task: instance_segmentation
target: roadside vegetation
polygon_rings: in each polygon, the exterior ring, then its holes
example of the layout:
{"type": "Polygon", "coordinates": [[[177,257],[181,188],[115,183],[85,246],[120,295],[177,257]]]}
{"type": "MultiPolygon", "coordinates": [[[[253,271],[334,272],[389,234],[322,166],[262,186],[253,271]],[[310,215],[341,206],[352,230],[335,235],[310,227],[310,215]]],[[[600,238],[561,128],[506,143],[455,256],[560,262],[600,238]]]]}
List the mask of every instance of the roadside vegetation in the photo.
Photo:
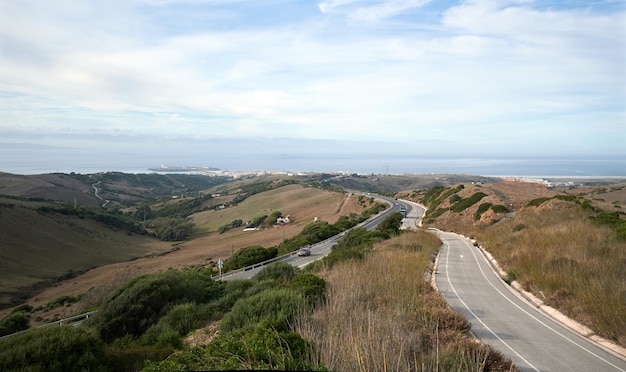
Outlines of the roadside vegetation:
{"type": "Polygon", "coordinates": [[[278,369],[315,370],[316,366],[309,362],[310,345],[289,328],[301,308],[318,303],[324,293],[325,283],[323,279],[303,273],[285,263],[277,263],[267,267],[253,279],[225,282],[211,280],[209,272],[193,270],[178,271],[172,270],[131,279],[102,300],[99,313],[93,316],[80,328],[72,325],[31,330],[0,341],[0,364],[6,371],[31,369],[61,371],[77,369],[88,370],[157,370],[278,369]],[[188,346],[184,340],[191,331],[211,324],[220,335],[210,345],[188,346]]]}
{"type": "MultiPolygon", "coordinates": [[[[290,238],[286,239],[275,247],[270,247],[266,248],[256,245],[243,248],[224,261],[224,272],[226,272],[272,259],[276,257],[322,241],[347,230],[366,220],[372,216],[386,209],[386,205],[372,200],[370,206],[359,215],[353,213],[347,216],[341,216],[334,225],[325,221],[313,222],[306,224],[300,233],[290,238]]],[[[382,228],[386,230],[398,230],[400,221],[397,215],[393,215],[393,218],[389,218],[381,223],[382,228]]],[[[268,217],[264,215],[261,220],[273,222],[281,214],[277,213],[268,217]]],[[[366,229],[352,229],[342,241],[349,239],[357,231],[366,229]]],[[[381,233],[384,238],[389,238],[389,234],[381,233]]]]}
{"type": "Polygon", "coordinates": [[[589,212],[574,206],[565,213],[561,211],[544,211],[540,213],[522,213],[514,220],[506,221],[483,231],[476,231],[475,236],[503,265],[505,270],[526,288],[551,306],[555,307],[574,319],[586,325],[607,339],[626,347],[626,269],[626,242],[614,228],[593,223],[589,212]]]}
{"type": "Polygon", "coordinates": [[[435,236],[425,232],[408,232],[384,241],[373,242],[369,239],[339,248],[312,269],[320,272],[329,284],[324,303],[311,313],[304,313],[299,317],[296,328],[313,346],[315,358],[332,370],[345,371],[405,370],[410,371],[441,370],[486,371],[510,371],[516,368],[498,352],[487,346],[478,343],[469,335],[470,323],[460,315],[450,310],[445,302],[431,286],[428,280],[432,262],[441,243],[435,236]],[[342,255],[338,252],[350,250],[361,254],[342,255]]]}
{"type": "Polygon", "coordinates": [[[303,271],[280,261],[267,266],[251,280],[211,281],[211,271],[202,269],[172,270],[133,278],[100,299],[97,306],[100,310],[79,327],[71,325],[30,330],[0,341],[0,363],[5,371],[24,370],[61,371],[75,369],[102,371],[113,370],[135,371],[272,369],[277,370],[352,370],[360,365],[364,371],[378,369],[382,366],[411,370],[435,369],[503,370],[501,366],[511,366],[493,351],[470,340],[467,335],[469,324],[460,316],[451,312],[424,279],[439,241],[428,233],[399,235],[399,219],[393,214],[376,231],[358,231],[334,250],[334,257],[321,266],[303,271]],[[190,338],[200,328],[210,335],[205,341],[191,343],[190,338]],[[347,250],[362,251],[361,260],[355,260],[350,256],[337,257],[338,252],[347,250]],[[326,313],[336,309],[348,310],[348,318],[326,313]],[[368,316],[370,321],[377,320],[376,329],[365,329],[368,316]],[[333,332],[321,337],[320,329],[340,331],[341,337],[333,332]],[[357,290],[350,300],[345,291],[357,290]]]}
{"type": "MultiPolygon", "coordinates": [[[[460,218],[436,218],[438,210],[434,197],[421,199],[434,207],[427,222],[437,227],[474,237],[480,245],[493,254],[507,273],[505,280],[510,283],[514,280],[547,304],[556,308],[568,316],[589,327],[599,335],[622,346],[626,346],[626,263],[626,220],[622,211],[603,211],[590,200],[577,195],[563,192],[554,196],[542,197],[530,200],[512,216],[490,225],[478,225],[460,218]]],[[[474,221],[487,210],[487,204],[479,204],[474,215],[474,221]]],[[[425,195],[440,194],[442,190],[434,190],[425,195]]]]}

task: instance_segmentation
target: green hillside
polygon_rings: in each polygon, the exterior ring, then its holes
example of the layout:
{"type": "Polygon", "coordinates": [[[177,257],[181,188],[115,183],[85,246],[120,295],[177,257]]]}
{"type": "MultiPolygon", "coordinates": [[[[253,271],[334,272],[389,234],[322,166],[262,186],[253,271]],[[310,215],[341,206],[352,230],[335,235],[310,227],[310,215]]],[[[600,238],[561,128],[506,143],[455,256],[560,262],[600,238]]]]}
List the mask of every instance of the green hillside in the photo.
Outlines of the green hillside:
{"type": "Polygon", "coordinates": [[[125,229],[114,228],[90,218],[85,218],[57,213],[43,213],[37,210],[46,203],[38,202],[27,202],[0,197],[0,276],[0,308],[14,304],[27,297],[37,288],[63,277],[67,277],[90,268],[116,262],[125,261],[151,252],[169,250],[169,245],[141,235],[130,233],[125,229]]]}

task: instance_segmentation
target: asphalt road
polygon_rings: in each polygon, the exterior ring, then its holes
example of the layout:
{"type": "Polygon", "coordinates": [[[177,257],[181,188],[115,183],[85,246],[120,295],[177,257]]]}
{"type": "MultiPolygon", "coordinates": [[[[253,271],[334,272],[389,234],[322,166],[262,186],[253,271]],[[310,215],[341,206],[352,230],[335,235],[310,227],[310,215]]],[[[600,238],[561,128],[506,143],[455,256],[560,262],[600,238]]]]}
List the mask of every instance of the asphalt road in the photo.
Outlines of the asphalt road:
{"type": "MultiPolygon", "coordinates": [[[[292,254],[281,257],[278,261],[286,262],[294,266],[301,268],[314,261],[322,258],[329,254],[333,245],[343,238],[344,232],[321,242],[311,246],[311,255],[304,257],[297,256],[296,251],[292,254]]],[[[389,208],[356,226],[364,228],[368,230],[372,230],[393,212],[397,212],[403,208],[407,210],[407,216],[421,216],[423,210],[411,203],[403,201],[398,201],[392,198],[385,197],[378,195],[371,195],[376,198],[385,200],[390,204],[389,208]]],[[[225,280],[242,279],[248,279],[254,277],[264,266],[257,266],[251,267],[243,271],[236,272],[231,275],[224,275],[221,279],[225,280]]]]}
{"type": "Polygon", "coordinates": [[[554,321],[516,293],[498,277],[479,248],[473,246],[469,240],[457,234],[442,232],[437,232],[444,244],[439,256],[435,276],[435,281],[439,291],[453,310],[462,314],[472,323],[472,331],[481,341],[492,346],[513,360],[521,371],[626,371],[626,361],[558,323],[554,321]]]}

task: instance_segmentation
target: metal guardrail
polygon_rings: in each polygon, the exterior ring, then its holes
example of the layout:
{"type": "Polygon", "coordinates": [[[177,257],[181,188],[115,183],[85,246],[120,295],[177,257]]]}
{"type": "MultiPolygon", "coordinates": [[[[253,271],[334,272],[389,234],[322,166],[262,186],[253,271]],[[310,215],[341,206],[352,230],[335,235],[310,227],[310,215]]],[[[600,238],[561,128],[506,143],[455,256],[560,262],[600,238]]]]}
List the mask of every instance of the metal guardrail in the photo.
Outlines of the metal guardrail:
{"type": "MultiPolygon", "coordinates": [[[[251,265],[241,268],[226,272],[226,273],[211,276],[211,279],[216,280],[243,272],[251,270],[260,267],[265,266],[277,261],[283,260],[297,254],[298,250],[290,252],[277,257],[251,265]]],[[[310,247],[314,247],[318,245],[322,244],[329,240],[334,238],[335,236],[332,237],[320,242],[310,245],[310,247]]]]}
{"type": "MultiPolygon", "coordinates": [[[[277,257],[251,265],[224,273],[216,275],[212,275],[210,279],[217,280],[260,267],[265,266],[271,263],[278,261],[283,260],[297,254],[297,249],[296,251],[287,253],[277,257]]],[[[350,229],[360,227],[379,217],[384,214],[389,213],[393,210],[393,203],[387,198],[381,197],[378,195],[371,194],[368,196],[373,196],[383,200],[388,203],[390,203],[392,207],[384,210],[364,221],[363,221],[350,229]]],[[[310,246],[313,247],[324,244],[340,235],[345,234],[345,231],[339,234],[335,235],[320,242],[315,243],[310,246]]]]}
{"type": "Polygon", "coordinates": [[[89,318],[89,316],[98,312],[98,310],[88,312],[84,313],[70,317],[62,319],[33,328],[31,328],[3,336],[0,337],[0,340],[16,335],[27,332],[33,329],[37,329],[48,328],[55,326],[60,326],[70,324],[78,323],[83,321],[89,318]]]}
{"type": "MultiPolygon", "coordinates": [[[[260,267],[265,266],[271,263],[285,259],[297,254],[297,250],[271,259],[221,274],[211,276],[211,279],[216,280],[260,267]]],[[[56,326],[81,322],[89,318],[89,316],[98,312],[98,310],[93,310],[95,311],[88,312],[63,319],[36,327],[35,329],[56,326]]],[[[361,227],[367,224],[373,220],[383,215],[392,212],[394,204],[390,198],[382,197],[379,195],[370,194],[370,195],[383,200],[391,205],[393,207],[385,210],[354,226],[353,228],[361,227]]],[[[311,245],[313,247],[324,244],[340,235],[345,234],[345,231],[319,242],[311,245]]],[[[0,336],[0,340],[29,331],[34,328],[31,328],[26,330],[3,336],[0,336]]]]}

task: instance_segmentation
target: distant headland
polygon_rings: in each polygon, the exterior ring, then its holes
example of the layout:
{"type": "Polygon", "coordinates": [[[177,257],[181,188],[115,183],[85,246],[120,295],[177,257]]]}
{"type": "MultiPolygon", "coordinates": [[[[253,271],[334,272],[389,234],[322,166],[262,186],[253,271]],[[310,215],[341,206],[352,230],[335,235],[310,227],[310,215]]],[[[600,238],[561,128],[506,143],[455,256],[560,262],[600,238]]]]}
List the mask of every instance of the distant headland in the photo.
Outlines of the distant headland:
{"type": "Polygon", "coordinates": [[[173,172],[177,173],[196,172],[212,172],[219,171],[219,168],[209,167],[187,166],[168,166],[162,165],[157,168],[148,168],[148,170],[158,172],[173,172]]]}

